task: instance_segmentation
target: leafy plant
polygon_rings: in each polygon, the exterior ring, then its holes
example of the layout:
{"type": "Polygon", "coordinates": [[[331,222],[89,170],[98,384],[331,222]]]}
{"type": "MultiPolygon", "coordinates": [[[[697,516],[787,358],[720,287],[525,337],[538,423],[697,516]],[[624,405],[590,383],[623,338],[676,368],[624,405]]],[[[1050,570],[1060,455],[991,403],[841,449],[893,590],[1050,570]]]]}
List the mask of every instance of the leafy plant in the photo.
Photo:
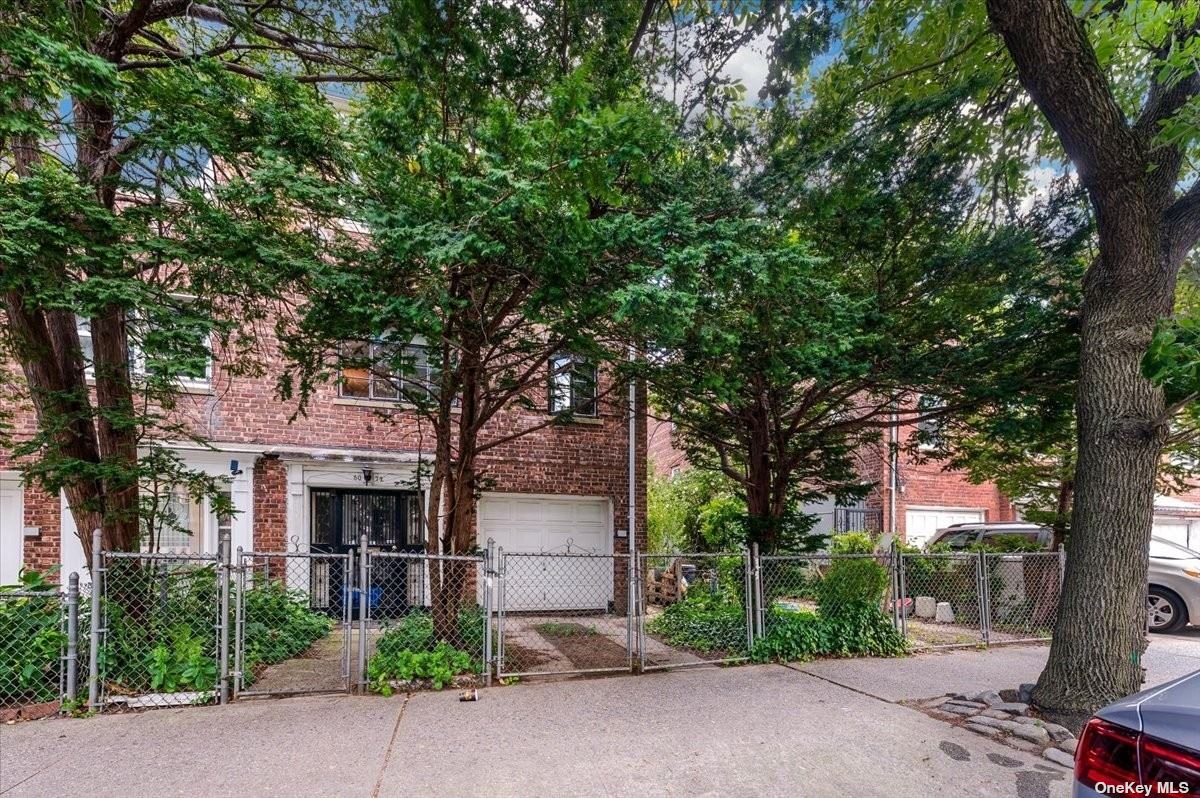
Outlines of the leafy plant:
{"type": "Polygon", "coordinates": [[[61,650],[67,640],[60,626],[60,607],[57,597],[14,597],[5,593],[52,591],[58,589],[39,572],[23,569],[16,585],[0,587],[0,704],[52,701],[59,697],[59,674],[61,650]]]}
{"type": "Polygon", "coordinates": [[[385,644],[389,633],[385,633],[368,665],[368,677],[371,690],[386,696],[392,695],[392,681],[412,681],[418,679],[429,679],[435,689],[441,689],[452,682],[455,675],[478,672],[481,663],[469,653],[452,647],[443,641],[438,643],[431,651],[417,651],[407,648],[395,648],[395,640],[385,644]]]}
{"type": "Polygon", "coordinates": [[[692,587],[684,600],[669,606],[646,626],[650,631],[672,645],[682,646],[704,652],[725,651],[732,653],[744,653],[746,646],[746,620],[743,605],[734,594],[723,589],[712,592],[692,587]]]}

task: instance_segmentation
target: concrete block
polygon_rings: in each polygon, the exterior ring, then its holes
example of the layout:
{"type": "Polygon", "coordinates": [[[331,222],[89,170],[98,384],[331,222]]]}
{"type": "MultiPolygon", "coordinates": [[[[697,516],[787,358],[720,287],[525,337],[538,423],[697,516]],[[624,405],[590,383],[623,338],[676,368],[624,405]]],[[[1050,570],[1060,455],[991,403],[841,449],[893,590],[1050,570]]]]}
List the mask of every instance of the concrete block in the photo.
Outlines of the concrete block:
{"type": "Polygon", "coordinates": [[[934,620],[939,623],[953,623],[955,619],[950,602],[938,602],[936,605],[934,620]]]}
{"type": "Polygon", "coordinates": [[[935,615],[937,603],[935,597],[925,596],[917,596],[915,603],[915,613],[918,618],[932,619],[935,615]]]}

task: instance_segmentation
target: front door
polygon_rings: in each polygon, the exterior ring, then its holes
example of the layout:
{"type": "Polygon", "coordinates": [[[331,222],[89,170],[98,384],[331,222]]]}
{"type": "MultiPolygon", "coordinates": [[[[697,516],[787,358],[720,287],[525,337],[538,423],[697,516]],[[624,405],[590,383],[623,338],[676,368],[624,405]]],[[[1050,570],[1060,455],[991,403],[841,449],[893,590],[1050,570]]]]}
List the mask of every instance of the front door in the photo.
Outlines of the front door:
{"type": "MultiPolygon", "coordinates": [[[[312,494],[312,550],[339,553],[354,552],[358,558],[361,538],[365,534],[370,552],[422,552],[425,546],[418,495],[410,491],[347,489],[313,489],[312,494]]],[[[378,619],[396,617],[424,604],[424,574],[418,564],[405,559],[375,558],[371,563],[370,588],[364,592],[371,616],[378,619]]],[[[349,599],[354,617],[358,617],[363,601],[349,594],[349,586],[344,574],[332,573],[330,591],[349,599]]]]}

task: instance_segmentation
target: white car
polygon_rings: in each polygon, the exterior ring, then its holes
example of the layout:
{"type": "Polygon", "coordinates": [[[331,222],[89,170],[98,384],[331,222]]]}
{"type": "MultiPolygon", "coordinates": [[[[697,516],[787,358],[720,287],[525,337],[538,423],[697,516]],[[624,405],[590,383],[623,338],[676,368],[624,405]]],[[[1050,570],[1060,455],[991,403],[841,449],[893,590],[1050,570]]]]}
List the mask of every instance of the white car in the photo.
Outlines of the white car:
{"type": "Polygon", "coordinates": [[[1150,632],[1167,633],[1178,631],[1190,623],[1200,626],[1200,553],[1159,538],[1151,538],[1150,550],[1149,581],[1147,596],[1148,626],[1150,632]]]}

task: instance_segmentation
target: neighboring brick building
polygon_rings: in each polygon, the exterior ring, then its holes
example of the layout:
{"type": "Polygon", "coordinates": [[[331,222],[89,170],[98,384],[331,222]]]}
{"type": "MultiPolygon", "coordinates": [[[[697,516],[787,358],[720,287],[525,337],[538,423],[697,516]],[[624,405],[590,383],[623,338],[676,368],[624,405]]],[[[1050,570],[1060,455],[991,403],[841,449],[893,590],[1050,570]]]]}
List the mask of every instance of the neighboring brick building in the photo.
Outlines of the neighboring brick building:
{"type": "MultiPolygon", "coordinates": [[[[890,455],[892,441],[906,442],[915,430],[913,425],[903,424],[894,429],[885,429],[882,440],[858,451],[859,473],[873,488],[858,507],[838,508],[831,502],[809,504],[804,510],[818,516],[816,531],[824,533],[865,528],[874,531],[895,532],[901,540],[916,544],[924,543],[939,529],[954,523],[977,521],[1012,521],[1021,519],[1019,508],[992,483],[972,484],[962,472],[946,470],[940,462],[918,462],[901,447],[894,459],[890,455]]],[[[1155,497],[1154,535],[1195,549],[1200,547],[1200,486],[1200,481],[1188,491],[1177,495],[1155,497]]],[[[671,441],[674,425],[669,422],[651,422],[649,431],[651,467],[660,475],[667,476],[687,467],[686,456],[671,441]]]]}
{"type": "MultiPolygon", "coordinates": [[[[993,484],[972,485],[961,472],[944,471],[940,463],[917,463],[902,451],[897,458],[894,480],[888,440],[891,430],[885,430],[883,440],[861,448],[858,453],[859,471],[863,479],[873,486],[865,500],[855,507],[835,507],[832,502],[813,503],[805,507],[806,511],[819,517],[815,531],[822,533],[862,529],[894,533],[911,542],[921,543],[941,527],[964,521],[1010,521],[1016,518],[1013,506],[993,484]]],[[[651,466],[662,476],[687,466],[686,456],[671,443],[673,425],[668,422],[651,422],[649,434],[651,466]]],[[[904,442],[913,431],[913,426],[900,426],[898,439],[904,442]]]]}
{"type": "MultiPolygon", "coordinates": [[[[260,376],[231,376],[222,370],[218,353],[208,379],[185,382],[178,413],[211,448],[179,444],[175,446],[189,467],[228,478],[230,498],[238,512],[231,518],[217,518],[208,504],[179,497],[174,511],[191,533],[162,542],[162,548],[214,552],[222,525],[231,529],[233,547],[272,552],[286,547],[339,549],[366,532],[379,548],[421,548],[420,496],[427,492],[417,465],[432,458],[432,432],[397,401],[378,398],[373,390],[348,390],[332,383],[319,388],[305,414],[291,421],[296,406],[275,399],[276,372],[260,376]]],[[[477,524],[481,544],[491,536],[508,551],[582,551],[606,553],[627,551],[629,479],[628,424],[625,408],[605,401],[608,377],[601,371],[593,414],[564,425],[548,426],[488,450],[479,460],[484,484],[477,524]]],[[[22,565],[42,569],[60,563],[64,574],[86,568],[72,517],[60,498],[23,484],[10,452],[0,449],[0,583],[11,582],[22,565]]],[[[537,412],[518,410],[498,415],[484,430],[484,441],[547,421],[549,407],[537,412]]],[[[639,540],[644,542],[646,417],[637,421],[635,522],[639,540]]],[[[35,429],[32,410],[18,392],[0,397],[0,409],[13,412],[18,437],[28,435],[35,429]]],[[[268,352],[277,352],[275,340],[267,333],[258,339],[268,352]]]]}

